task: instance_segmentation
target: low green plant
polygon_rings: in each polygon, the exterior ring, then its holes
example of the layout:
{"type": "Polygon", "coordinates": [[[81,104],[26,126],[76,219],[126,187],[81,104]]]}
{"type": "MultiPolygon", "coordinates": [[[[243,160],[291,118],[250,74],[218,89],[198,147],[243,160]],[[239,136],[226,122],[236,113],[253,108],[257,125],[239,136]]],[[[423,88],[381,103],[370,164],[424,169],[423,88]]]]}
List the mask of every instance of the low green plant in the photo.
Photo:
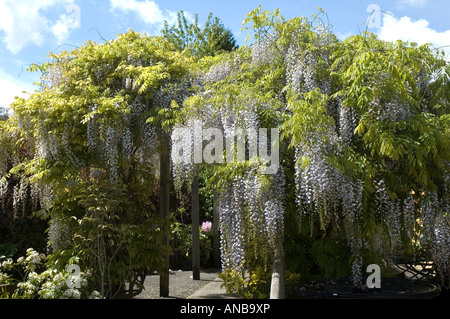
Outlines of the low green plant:
{"type": "Polygon", "coordinates": [[[271,280],[270,274],[267,270],[260,266],[257,266],[240,272],[235,269],[226,269],[218,276],[225,281],[224,282],[223,287],[225,287],[227,292],[240,296],[246,299],[267,299],[269,296],[271,280]]]}
{"type": "MultiPolygon", "coordinates": [[[[171,226],[172,235],[177,236],[179,245],[174,249],[178,252],[183,256],[184,261],[188,262],[192,260],[192,225],[179,222],[174,222],[171,226]]],[[[211,254],[213,250],[213,239],[214,235],[210,226],[208,230],[199,226],[200,244],[200,264],[203,266],[210,266],[211,254]]]]}
{"type": "MultiPolygon", "coordinates": [[[[69,238],[59,244],[53,258],[54,265],[60,263],[65,264],[74,256],[79,256],[81,269],[92,269],[91,283],[105,298],[114,298],[129,294],[143,289],[143,284],[147,272],[159,270],[164,261],[161,256],[170,253],[170,247],[164,246],[161,241],[163,229],[168,229],[167,221],[160,220],[151,212],[141,210],[140,202],[132,198],[126,185],[111,185],[105,180],[89,178],[80,179],[55,202],[52,213],[59,218],[64,225],[69,228],[69,238]]],[[[51,237],[58,238],[57,234],[51,237]]]]}

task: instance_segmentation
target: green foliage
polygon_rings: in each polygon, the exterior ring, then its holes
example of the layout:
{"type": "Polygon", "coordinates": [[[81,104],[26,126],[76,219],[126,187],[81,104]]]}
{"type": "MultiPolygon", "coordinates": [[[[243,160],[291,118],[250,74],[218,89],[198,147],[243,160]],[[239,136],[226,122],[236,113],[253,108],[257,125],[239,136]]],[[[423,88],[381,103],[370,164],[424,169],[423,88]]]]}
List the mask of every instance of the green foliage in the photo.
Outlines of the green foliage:
{"type": "Polygon", "coordinates": [[[17,250],[17,244],[16,244],[12,242],[6,242],[8,243],[4,243],[0,244],[0,262],[2,262],[6,260],[11,259],[13,258],[17,250]]]}
{"type": "MultiPolygon", "coordinates": [[[[244,25],[241,31],[251,30],[254,36],[255,40],[261,40],[269,36],[273,29],[279,26],[284,20],[283,16],[280,13],[279,9],[275,9],[273,13],[269,11],[265,10],[263,11],[260,4],[259,7],[247,14],[242,24],[244,25]],[[250,26],[245,26],[251,22],[253,24],[250,26]]],[[[248,40],[249,36],[245,39],[248,40]]]]}
{"type": "Polygon", "coordinates": [[[315,241],[312,243],[311,254],[313,260],[319,269],[318,271],[324,278],[338,278],[345,277],[350,275],[348,271],[349,268],[351,252],[346,241],[332,238],[325,237],[315,241]]]}
{"type": "MultiPolygon", "coordinates": [[[[301,95],[290,93],[287,105],[288,110],[292,112],[292,114],[286,122],[284,122],[282,127],[283,133],[283,138],[289,137],[291,138],[290,147],[300,144],[307,144],[312,141],[312,134],[316,134],[319,131],[325,134],[329,124],[333,122],[333,118],[328,113],[327,108],[327,104],[329,97],[321,92],[319,88],[315,90],[301,95]]],[[[323,142],[327,142],[325,139],[323,142]]]]}
{"type": "MultiPolygon", "coordinates": [[[[367,37],[357,36],[347,39],[336,53],[333,67],[345,85],[335,94],[344,96],[343,104],[347,106],[355,106],[361,116],[361,120],[356,130],[357,134],[361,136],[364,143],[364,152],[370,152],[370,156],[375,160],[395,165],[395,168],[389,170],[385,169],[384,174],[395,172],[396,178],[401,178],[400,182],[392,183],[396,187],[407,186],[402,191],[421,188],[435,188],[434,180],[440,177],[438,171],[442,171],[449,156],[449,146],[448,123],[444,114],[448,112],[448,108],[435,103],[434,94],[430,92],[438,85],[432,78],[444,65],[442,60],[432,54],[427,46],[419,47],[402,42],[389,43],[379,40],[370,33],[367,37]],[[376,118],[373,101],[390,101],[395,95],[400,101],[409,105],[412,115],[406,119],[396,121],[376,118]],[[432,81],[426,92],[418,86],[429,81],[432,81]],[[413,180],[417,185],[410,185],[413,180]]],[[[440,80],[440,84],[448,85],[440,80]]]]}

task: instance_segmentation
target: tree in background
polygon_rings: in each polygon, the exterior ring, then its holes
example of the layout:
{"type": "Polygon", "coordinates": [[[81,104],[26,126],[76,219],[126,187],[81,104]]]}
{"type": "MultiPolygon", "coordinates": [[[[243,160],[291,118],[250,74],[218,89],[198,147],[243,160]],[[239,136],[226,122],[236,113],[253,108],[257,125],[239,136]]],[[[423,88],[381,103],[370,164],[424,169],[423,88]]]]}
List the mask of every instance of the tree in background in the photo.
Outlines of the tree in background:
{"type": "Polygon", "coordinates": [[[178,21],[177,26],[169,26],[166,20],[164,24],[164,27],[161,31],[163,36],[171,43],[174,45],[176,50],[180,52],[186,50],[190,54],[199,58],[210,56],[215,56],[224,52],[229,52],[237,49],[236,41],[231,31],[226,29],[218,17],[214,17],[212,13],[209,14],[203,30],[199,27],[198,18],[198,14],[195,14],[194,22],[188,25],[188,22],[183,11],[177,13],[178,21]]]}
{"type": "Polygon", "coordinates": [[[8,118],[8,109],[3,107],[0,107],[0,121],[5,120],[8,118]]]}

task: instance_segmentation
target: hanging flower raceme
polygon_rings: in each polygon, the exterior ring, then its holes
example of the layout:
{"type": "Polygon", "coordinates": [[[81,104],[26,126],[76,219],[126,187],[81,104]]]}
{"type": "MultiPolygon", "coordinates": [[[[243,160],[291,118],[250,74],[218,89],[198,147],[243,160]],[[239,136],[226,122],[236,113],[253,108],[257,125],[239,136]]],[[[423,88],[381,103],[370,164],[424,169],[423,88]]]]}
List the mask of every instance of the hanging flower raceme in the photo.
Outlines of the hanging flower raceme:
{"type": "MultiPolygon", "coordinates": [[[[440,198],[435,191],[430,191],[430,192],[422,195],[421,210],[422,227],[421,228],[420,235],[421,244],[429,249],[431,260],[435,263],[435,268],[443,286],[448,287],[450,286],[450,221],[448,216],[448,212],[446,202],[447,194],[440,198]]],[[[444,180],[448,181],[448,177],[444,180]]]]}
{"type": "Polygon", "coordinates": [[[220,216],[221,242],[222,269],[227,270],[236,270],[241,273],[249,259],[271,260],[277,242],[282,240],[284,232],[284,176],[281,168],[267,186],[267,177],[259,176],[257,167],[252,167],[230,181],[224,189],[220,196],[219,206],[220,216]]]}

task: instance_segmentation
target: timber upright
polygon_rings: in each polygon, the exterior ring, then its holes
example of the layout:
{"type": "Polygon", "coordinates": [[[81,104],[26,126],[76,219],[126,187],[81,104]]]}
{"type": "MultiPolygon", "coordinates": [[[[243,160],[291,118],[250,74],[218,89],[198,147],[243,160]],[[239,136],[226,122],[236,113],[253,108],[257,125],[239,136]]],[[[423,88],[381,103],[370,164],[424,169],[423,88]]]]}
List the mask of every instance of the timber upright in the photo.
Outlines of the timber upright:
{"type": "MultiPolygon", "coordinates": [[[[160,217],[163,221],[165,219],[169,216],[170,202],[170,152],[167,146],[171,144],[162,142],[161,146],[160,161],[160,217]]],[[[169,297],[169,255],[164,256],[165,260],[165,264],[163,269],[160,274],[160,297],[169,297]]],[[[163,236],[162,240],[164,245],[169,245],[169,239],[167,235],[163,232],[163,236]]],[[[163,138],[167,141],[169,137],[163,132],[161,132],[163,138]]]]}

